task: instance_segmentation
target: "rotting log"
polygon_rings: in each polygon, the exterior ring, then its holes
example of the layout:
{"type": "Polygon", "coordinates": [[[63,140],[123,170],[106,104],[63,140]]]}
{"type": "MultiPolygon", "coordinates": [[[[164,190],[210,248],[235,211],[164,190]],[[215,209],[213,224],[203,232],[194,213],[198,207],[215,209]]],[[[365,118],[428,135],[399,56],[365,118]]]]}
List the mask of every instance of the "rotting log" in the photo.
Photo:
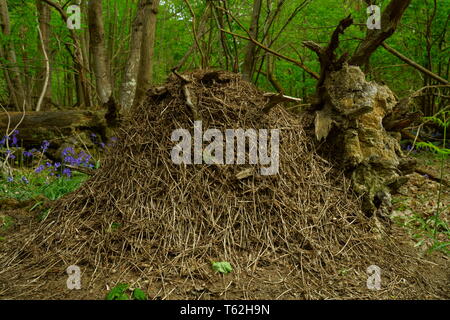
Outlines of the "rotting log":
{"type": "Polygon", "coordinates": [[[19,134],[18,136],[20,145],[26,148],[37,147],[41,145],[43,140],[50,141],[52,148],[56,148],[63,143],[66,138],[82,133],[88,132],[97,134],[103,138],[107,137],[110,122],[104,117],[108,112],[100,111],[72,110],[74,111],[57,111],[35,112],[27,112],[23,118],[22,112],[2,113],[0,115],[0,131],[4,136],[9,125],[9,131],[18,125],[19,134]]]}

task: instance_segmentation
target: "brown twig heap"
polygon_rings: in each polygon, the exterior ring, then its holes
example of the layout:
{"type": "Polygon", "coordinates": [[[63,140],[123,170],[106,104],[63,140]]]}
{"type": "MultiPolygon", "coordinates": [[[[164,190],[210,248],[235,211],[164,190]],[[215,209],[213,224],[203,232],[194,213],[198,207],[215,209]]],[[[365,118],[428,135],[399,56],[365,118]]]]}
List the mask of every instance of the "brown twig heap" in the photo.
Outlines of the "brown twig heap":
{"type": "MultiPolygon", "coordinates": [[[[311,125],[311,117],[294,116],[278,106],[265,113],[260,112],[269,100],[258,89],[235,74],[221,71],[198,71],[183,75],[189,82],[190,104],[195,106],[204,128],[231,129],[280,129],[280,169],[277,175],[261,176],[256,165],[177,165],[172,162],[170,153],[175,143],[170,140],[173,130],[183,128],[193,132],[193,110],[186,105],[185,81],[173,75],[165,86],[149,90],[146,102],[127,116],[118,137],[119,143],[111,152],[95,175],[78,190],[57,201],[46,221],[27,239],[23,239],[23,246],[0,265],[6,269],[24,270],[21,276],[43,280],[56,265],[61,275],[68,265],[78,265],[90,275],[93,283],[100,274],[111,277],[111,270],[119,270],[119,279],[149,279],[153,286],[163,283],[164,291],[172,284],[175,288],[168,297],[198,297],[199,293],[184,288],[213,283],[216,276],[210,269],[210,261],[228,261],[234,266],[233,285],[225,285],[221,292],[234,291],[237,297],[268,297],[253,289],[250,282],[265,283],[274,296],[287,291],[290,298],[348,297],[358,294],[361,298],[376,294],[366,288],[366,268],[374,263],[385,270],[395,270],[395,275],[387,275],[384,284],[393,290],[384,290],[390,295],[398,285],[397,276],[415,281],[420,274],[408,270],[405,262],[406,253],[390,245],[389,238],[379,241],[368,219],[360,211],[359,202],[350,192],[348,179],[315,153],[311,136],[305,133],[304,128],[311,125]],[[282,282],[274,282],[274,270],[278,270],[282,282]],[[240,175],[245,170],[251,174],[240,175]]],[[[407,281],[396,294],[410,294],[407,281]]]]}

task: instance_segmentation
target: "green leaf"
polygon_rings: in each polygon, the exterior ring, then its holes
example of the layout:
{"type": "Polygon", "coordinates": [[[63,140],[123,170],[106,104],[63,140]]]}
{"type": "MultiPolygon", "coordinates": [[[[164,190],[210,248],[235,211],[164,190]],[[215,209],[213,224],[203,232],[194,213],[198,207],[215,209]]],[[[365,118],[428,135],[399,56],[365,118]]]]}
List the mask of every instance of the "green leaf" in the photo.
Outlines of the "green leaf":
{"type": "Polygon", "coordinates": [[[119,284],[110,290],[110,291],[106,296],[105,300],[129,300],[129,296],[126,294],[125,293],[126,290],[128,290],[129,286],[128,284],[119,284]]]}
{"type": "Polygon", "coordinates": [[[213,262],[212,265],[213,270],[220,273],[225,274],[229,273],[233,271],[233,269],[230,263],[228,262],[213,262]]]}
{"type": "Polygon", "coordinates": [[[132,294],[132,298],[135,300],[148,300],[147,296],[144,292],[144,291],[138,288],[134,289],[134,290],[132,294]]]}

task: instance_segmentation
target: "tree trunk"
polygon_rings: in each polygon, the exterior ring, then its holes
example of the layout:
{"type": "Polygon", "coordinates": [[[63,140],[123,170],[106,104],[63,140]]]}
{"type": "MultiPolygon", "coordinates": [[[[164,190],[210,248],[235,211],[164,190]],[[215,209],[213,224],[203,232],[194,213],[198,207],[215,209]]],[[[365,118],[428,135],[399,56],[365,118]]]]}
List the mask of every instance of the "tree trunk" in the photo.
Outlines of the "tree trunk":
{"type": "MultiPolygon", "coordinates": [[[[245,54],[242,73],[245,80],[250,81],[252,80],[255,64],[255,60],[256,44],[252,42],[248,42],[246,49],[245,54]]],[[[254,0],[253,5],[253,10],[249,32],[251,38],[257,40],[259,31],[259,21],[261,10],[262,4],[262,0],[254,0]]]]}
{"type": "MultiPolygon", "coordinates": [[[[31,107],[27,103],[26,97],[19,69],[17,63],[16,53],[13,45],[10,41],[10,39],[8,39],[8,44],[2,45],[1,51],[2,56],[8,63],[8,71],[7,71],[11,86],[9,87],[10,93],[13,97],[14,103],[20,111],[24,105],[27,110],[31,107]]],[[[7,38],[11,35],[10,23],[9,14],[8,8],[6,0],[0,0],[0,26],[3,36],[7,38]]]]}
{"type": "Polygon", "coordinates": [[[96,1],[89,1],[88,8],[88,16],[90,36],[90,46],[92,54],[93,67],[96,80],[96,90],[101,104],[105,104],[111,98],[112,90],[109,72],[109,66],[104,37],[104,26],[102,18],[102,0],[98,0],[96,1]]]}
{"type": "Polygon", "coordinates": [[[370,57],[375,50],[388,38],[394,33],[405,11],[411,2],[411,0],[391,0],[387,7],[383,12],[381,18],[381,29],[369,30],[366,37],[361,43],[349,62],[352,65],[362,66],[369,62],[370,57]]]}
{"type": "Polygon", "coordinates": [[[143,13],[144,18],[142,40],[137,85],[133,104],[136,105],[142,103],[146,93],[151,86],[153,69],[152,66],[153,60],[156,24],[156,17],[158,12],[159,0],[144,0],[143,13]]]}
{"type": "Polygon", "coordinates": [[[137,9],[135,18],[132,25],[131,38],[129,48],[129,54],[125,69],[124,77],[119,94],[119,103],[121,107],[127,109],[131,107],[133,103],[133,99],[136,91],[137,76],[140,58],[142,36],[144,7],[144,0],[140,0],[137,9]]]}
{"type": "MultiPolygon", "coordinates": [[[[69,34],[73,41],[74,52],[70,54],[74,57],[74,67],[77,72],[76,82],[78,93],[79,104],[89,107],[91,104],[91,97],[90,99],[88,80],[86,76],[86,70],[87,70],[83,56],[80,39],[77,33],[74,29],[69,29],[69,34]]],[[[61,5],[53,1],[49,0],[41,0],[50,6],[56,9],[59,13],[64,22],[66,24],[69,18],[67,13],[61,5]]]]}
{"type": "Polygon", "coordinates": [[[38,38],[39,48],[41,49],[42,53],[43,60],[45,65],[45,56],[47,55],[49,66],[49,71],[47,75],[47,71],[45,67],[41,68],[38,73],[37,80],[36,91],[38,96],[42,93],[46,76],[50,77],[43,97],[41,105],[41,110],[44,111],[50,110],[52,104],[51,75],[51,68],[50,55],[51,57],[50,42],[51,29],[50,25],[51,19],[51,14],[50,7],[46,4],[39,0],[36,0],[36,5],[38,13],[39,28],[40,28],[42,36],[42,44],[39,35],[38,38]]]}

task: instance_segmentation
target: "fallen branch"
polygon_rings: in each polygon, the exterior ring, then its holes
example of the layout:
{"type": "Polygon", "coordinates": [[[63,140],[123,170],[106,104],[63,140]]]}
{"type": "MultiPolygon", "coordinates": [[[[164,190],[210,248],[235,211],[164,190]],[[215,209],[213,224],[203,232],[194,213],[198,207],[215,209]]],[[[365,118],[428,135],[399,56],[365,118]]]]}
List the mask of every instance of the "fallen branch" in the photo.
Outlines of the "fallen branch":
{"type": "Polygon", "coordinates": [[[417,167],[416,169],[415,167],[415,172],[419,173],[419,174],[428,176],[429,179],[439,183],[445,186],[450,187],[450,183],[444,179],[442,179],[439,177],[438,177],[429,171],[423,168],[417,167]]]}
{"type": "Polygon", "coordinates": [[[197,108],[193,102],[192,101],[192,96],[189,90],[188,86],[191,81],[186,77],[178,73],[174,67],[172,71],[175,75],[177,77],[182,81],[182,89],[186,100],[186,104],[189,106],[192,111],[194,120],[201,120],[201,116],[197,108]]]}
{"type": "Polygon", "coordinates": [[[450,82],[420,65],[405,56],[385,43],[380,44],[389,52],[397,57],[401,60],[423,73],[440,82],[446,85],[450,85],[450,82]]]}
{"type": "Polygon", "coordinates": [[[264,96],[268,98],[268,102],[267,103],[261,111],[261,113],[267,113],[275,106],[280,103],[287,102],[301,102],[302,100],[301,98],[297,98],[285,95],[281,93],[265,93],[264,96]]]}

